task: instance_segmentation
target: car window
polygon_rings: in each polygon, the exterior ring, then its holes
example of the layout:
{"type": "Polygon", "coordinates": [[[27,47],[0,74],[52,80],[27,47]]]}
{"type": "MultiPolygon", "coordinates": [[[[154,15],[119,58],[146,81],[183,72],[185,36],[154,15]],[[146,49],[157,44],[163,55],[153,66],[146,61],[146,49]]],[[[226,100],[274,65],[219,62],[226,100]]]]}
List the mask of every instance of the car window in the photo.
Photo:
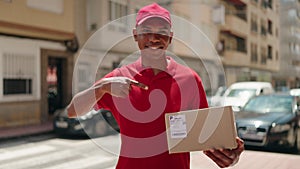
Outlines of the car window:
{"type": "Polygon", "coordinates": [[[259,113],[285,113],[292,112],[293,104],[293,99],[292,97],[274,96],[260,96],[252,99],[245,105],[244,110],[245,111],[247,111],[259,113]]]}
{"type": "Polygon", "coordinates": [[[229,92],[228,97],[232,97],[245,98],[245,99],[255,96],[256,92],[256,89],[233,89],[229,92]]]}

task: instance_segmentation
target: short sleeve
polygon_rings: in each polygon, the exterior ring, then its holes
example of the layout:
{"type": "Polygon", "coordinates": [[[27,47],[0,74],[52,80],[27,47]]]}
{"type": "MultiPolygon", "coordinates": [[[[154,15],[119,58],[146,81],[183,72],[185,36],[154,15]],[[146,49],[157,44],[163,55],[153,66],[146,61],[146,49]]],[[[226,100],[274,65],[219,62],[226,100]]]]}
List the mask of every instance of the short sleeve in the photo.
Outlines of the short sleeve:
{"type": "Polygon", "coordinates": [[[193,99],[194,103],[192,104],[197,105],[199,105],[198,109],[209,108],[208,103],[206,95],[203,84],[201,78],[197,75],[199,74],[194,73],[194,76],[196,80],[198,88],[198,95],[193,96],[196,97],[200,97],[198,98],[193,99]]]}

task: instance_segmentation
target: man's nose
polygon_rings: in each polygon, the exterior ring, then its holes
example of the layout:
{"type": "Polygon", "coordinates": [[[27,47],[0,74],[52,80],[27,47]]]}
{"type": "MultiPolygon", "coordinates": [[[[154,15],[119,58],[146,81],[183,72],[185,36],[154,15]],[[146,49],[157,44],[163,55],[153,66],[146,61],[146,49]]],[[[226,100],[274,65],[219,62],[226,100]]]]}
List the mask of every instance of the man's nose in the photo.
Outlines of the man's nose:
{"type": "Polygon", "coordinates": [[[149,40],[155,42],[155,41],[159,41],[159,39],[160,39],[158,34],[156,33],[149,33],[148,38],[149,40]]]}

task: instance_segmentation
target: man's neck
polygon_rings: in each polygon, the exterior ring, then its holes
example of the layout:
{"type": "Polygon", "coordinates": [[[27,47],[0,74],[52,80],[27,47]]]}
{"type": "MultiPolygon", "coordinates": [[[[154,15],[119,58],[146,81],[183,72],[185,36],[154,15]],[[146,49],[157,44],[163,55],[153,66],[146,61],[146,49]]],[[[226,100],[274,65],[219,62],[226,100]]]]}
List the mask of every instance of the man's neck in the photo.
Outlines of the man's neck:
{"type": "Polygon", "coordinates": [[[155,75],[157,75],[159,72],[164,71],[166,70],[170,60],[165,56],[158,59],[158,58],[153,59],[149,59],[149,57],[143,57],[142,55],[141,60],[142,58],[141,62],[142,60],[142,65],[146,67],[152,68],[155,75]]]}

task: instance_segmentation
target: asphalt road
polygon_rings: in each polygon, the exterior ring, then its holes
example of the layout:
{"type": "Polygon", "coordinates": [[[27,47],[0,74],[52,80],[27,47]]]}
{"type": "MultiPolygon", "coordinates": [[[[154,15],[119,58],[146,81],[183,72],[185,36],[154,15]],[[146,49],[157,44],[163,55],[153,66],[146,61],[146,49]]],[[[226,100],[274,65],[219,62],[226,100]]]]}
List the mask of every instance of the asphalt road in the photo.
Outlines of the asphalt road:
{"type": "MultiPolygon", "coordinates": [[[[95,139],[71,137],[61,138],[51,133],[5,140],[0,140],[0,169],[70,169],[113,169],[117,161],[117,154],[119,150],[119,135],[113,135],[95,139]]],[[[246,150],[241,156],[239,163],[232,167],[234,169],[299,169],[300,159],[300,154],[293,154],[274,152],[269,152],[254,150],[246,150]]],[[[218,167],[207,157],[201,152],[193,152],[191,155],[191,169],[217,169],[218,167]]]]}

